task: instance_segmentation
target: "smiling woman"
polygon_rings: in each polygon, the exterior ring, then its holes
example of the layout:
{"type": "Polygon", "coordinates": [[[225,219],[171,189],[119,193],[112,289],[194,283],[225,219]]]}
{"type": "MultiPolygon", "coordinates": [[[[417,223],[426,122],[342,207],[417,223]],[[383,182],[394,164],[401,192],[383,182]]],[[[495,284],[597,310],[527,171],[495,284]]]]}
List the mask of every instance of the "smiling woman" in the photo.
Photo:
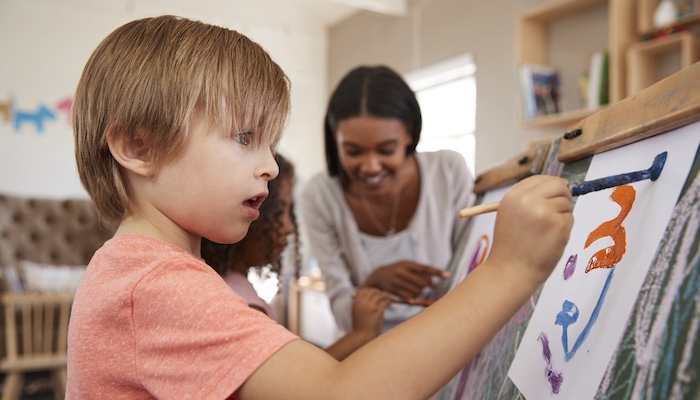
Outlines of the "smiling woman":
{"type": "MultiPolygon", "coordinates": [[[[328,172],[319,174],[308,183],[303,195],[302,214],[308,230],[312,254],[318,261],[335,318],[340,328],[347,331],[352,328],[351,316],[352,294],[359,286],[375,287],[403,298],[429,299],[438,280],[447,277],[445,269],[452,255],[456,238],[467,222],[456,217],[458,210],[473,203],[473,180],[463,157],[454,151],[416,152],[422,126],[422,115],[416,96],[404,80],[391,68],[361,66],[349,72],[334,91],[329,102],[325,123],[325,147],[328,172]]],[[[404,304],[392,304],[385,310],[385,331],[419,312],[423,308],[404,304]]]]}

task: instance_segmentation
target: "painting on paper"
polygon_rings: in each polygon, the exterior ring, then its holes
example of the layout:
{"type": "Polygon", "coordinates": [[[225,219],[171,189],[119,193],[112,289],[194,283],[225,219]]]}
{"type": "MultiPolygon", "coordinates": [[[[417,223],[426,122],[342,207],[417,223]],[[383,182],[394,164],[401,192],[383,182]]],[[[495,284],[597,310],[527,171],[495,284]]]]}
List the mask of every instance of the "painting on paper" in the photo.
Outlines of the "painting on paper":
{"type": "Polygon", "coordinates": [[[663,237],[696,155],[699,138],[696,127],[689,126],[594,156],[586,176],[587,180],[648,169],[656,156],[664,151],[668,154],[661,175],[657,181],[644,180],[590,193],[578,198],[574,211],[575,223],[564,255],[544,287],[509,370],[508,375],[525,398],[550,399],[592,399],[596,394],[612,357],[616,352],[628,320],[663,237]]]}

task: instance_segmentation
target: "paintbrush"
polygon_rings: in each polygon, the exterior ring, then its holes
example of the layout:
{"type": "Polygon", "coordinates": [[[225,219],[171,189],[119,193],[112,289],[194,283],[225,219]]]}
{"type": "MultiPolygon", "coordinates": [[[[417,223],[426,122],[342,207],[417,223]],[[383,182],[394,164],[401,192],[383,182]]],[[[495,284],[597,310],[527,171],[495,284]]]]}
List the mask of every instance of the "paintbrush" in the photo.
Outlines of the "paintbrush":
{"type": "Polygon", "coordinates": [[[411,298],[401,298],[397,297],[392,300],[392,302],[397,303],[413,305],[428,307],[436,302],[432,300],[419,299],[411,298]]]}
{"type": "MultiPolygon", "coordinates": [[[[661,173],[667,157],[667,152],[662,152],[655,157],[650,168],[643,170],[615,175],[594,180],[581,182],[576,184],[569,185],[572,196],[578,196],[605,189],[643,180],[649,179],[653,181],[657,180],[661,173]]],[[[458,212],[459,218],[464,218],[495,211],[497,210],[500,202],[485,204],[463,209],[458,212]]]]}

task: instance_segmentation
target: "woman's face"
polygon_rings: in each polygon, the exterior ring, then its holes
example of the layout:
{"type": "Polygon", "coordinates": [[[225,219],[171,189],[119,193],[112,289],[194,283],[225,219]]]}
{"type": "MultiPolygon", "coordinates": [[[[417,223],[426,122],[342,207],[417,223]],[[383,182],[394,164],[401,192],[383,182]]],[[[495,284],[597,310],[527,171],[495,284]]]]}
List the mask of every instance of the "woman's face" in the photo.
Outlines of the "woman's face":
{"type": "Polygon", "coordinates": [[[336,139],[340,162],[350,180],[351,186],[368,193],[379,194],[391,192],[397,183],[397,172],[404,164],[407,158],[406,153],[407,146],[411,144],[412,139],[401,120],[393,118],[384,118],[369,116],[359,116],[342,120],[338,123],[336,131],[336,139]]]}

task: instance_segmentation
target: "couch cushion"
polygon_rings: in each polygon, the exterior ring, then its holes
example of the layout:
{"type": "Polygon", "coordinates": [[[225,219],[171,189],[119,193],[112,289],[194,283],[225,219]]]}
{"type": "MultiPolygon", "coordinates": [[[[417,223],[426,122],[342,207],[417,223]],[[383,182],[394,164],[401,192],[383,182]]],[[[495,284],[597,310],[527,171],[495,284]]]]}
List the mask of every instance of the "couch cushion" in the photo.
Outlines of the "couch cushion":
{"type": "Polygon", "coordinates": [[[112,232],[100,223],[91,201],[86,199],[39,199],[0,194],[0,267],[21,260],[27,260],[41,263],[59,265],[86,265],[96,250],[112,236],[112,232]]]}

